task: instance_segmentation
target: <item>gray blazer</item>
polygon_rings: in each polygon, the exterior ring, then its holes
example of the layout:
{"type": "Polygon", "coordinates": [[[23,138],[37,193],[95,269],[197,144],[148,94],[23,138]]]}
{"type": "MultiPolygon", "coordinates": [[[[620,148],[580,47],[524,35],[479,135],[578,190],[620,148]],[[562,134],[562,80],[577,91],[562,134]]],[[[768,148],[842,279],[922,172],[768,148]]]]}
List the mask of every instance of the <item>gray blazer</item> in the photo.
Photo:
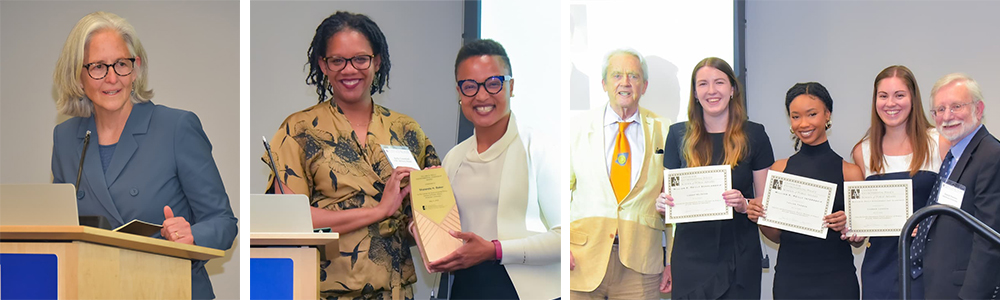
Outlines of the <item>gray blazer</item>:
{"type": "MultiPolygon", "coordinates": [[[[230,249],[237,233],[237,220],[233,213],[219,172],[211,153],[212,148],[197,116],[191,112],[170,108],[149,102],[134,105],[118,142],[107,171],[103,170],[99,153],[97,131],[93,116],[86,118],[74,117],[56,126],[53,135],[52,170],[54,183],[75,183],[86,133],[89,129],[92,134],[85,159],[77,199],[79,215],[104,215],[115,228],[134,219],[160,224],[164,221],[163,206],[170,206],[176,216],[185,218],[191,225],[192,234],[196,245],[223,250],[230,249]]],[[[208,261],[192,261],[192,297],[196,299],[214,299],[214,293],[204,265],[208,261]]]]}

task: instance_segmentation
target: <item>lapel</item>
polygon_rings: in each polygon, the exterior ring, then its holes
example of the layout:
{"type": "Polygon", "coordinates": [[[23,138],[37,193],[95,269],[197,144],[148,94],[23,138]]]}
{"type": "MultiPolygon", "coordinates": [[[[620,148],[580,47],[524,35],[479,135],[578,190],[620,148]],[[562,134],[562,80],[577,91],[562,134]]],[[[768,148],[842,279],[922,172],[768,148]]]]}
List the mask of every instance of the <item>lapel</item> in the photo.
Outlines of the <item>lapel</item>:
{"type": "Polygon", "coordinates": [[[981,129],[976,132],[961,156],[957,161],[953,170],[948,179],[958,183],[972,156],[982,141],[989,133],[984,125],[981,129]]]}
{"type": "Polygon", "coordinates": [[[131,158],[137,149],[138,143],[147,132],[149,125],[152,112],[154,106],[152,102],[134,104],[131,112],[122,133],[119,138],[115,151],[106,173],[106,181],[109,187],[115,183],[127,163],[131,158]]]}
{"type": "Polygon", "coordinates": [[[591,118],[592,122],[590,127],[587,132],[587,140],[585,152],[586,161],[592,161],[593,174],[597,177],[598,181],[601,186],[600,190],[605,192],[603,198],[607,201],[617,202],[610,181],[610,176],[608,168],[607,170],[604,135],[604,115],[607,104],[597,109],[594,109],[591,118]]]}
{"type": "Polygon", "coordinates": [[[644,147],[644,153],[642,165],[639,173],[639,177],[634,186],[626,197],[622,202],[622,204],[631,199],[631,195],[638,192],[645,184],[647,177],[647,170],[649,170],[649,164],[654,151],[654,142],[652,139],[652,135],[654,123],[654,119],[649,116],[646,110],[645,110],[640,107],[638,112],[640,115],[640,120],[643,124],[643,132],[645,144],[644,147]]]}
{"type": "Polygon", "coordinates": [[[531,190],[528,183],[530,179],[528,172],[527,154],[524,144],[516,142],[523,141],[518,130],[513,113],[512,112],[508,126],[508,134],[513,130],[515,134],[504,154],[504,160],[500,179],[500,189],[498,195],[497,214],[498,238],[505,239],[510,238],[507,233],[520,231],[504,229],[519,229],[524,227],[524,220],[529,218],[533,215],[528,213],[529,201],[531,190]]]}
{"type": "MultiPolygon", "coordinates": [[[[92,194],[111,216],[120,224],[125,224],[112,200],[105,178],[105,176],[100,159],[99,148],[98,150],[99,139],[94,118],[93,116],[82,122],[82,126],[78,127],[78,131],[77,135],[81,144],[88,130],[91,130],[91,140],[86,150],[88,154],[84,159],[82,181],[86,181],[90,188],[92,194]]],[[[82,155],[82,150],[77,152],[82,155]]]]}

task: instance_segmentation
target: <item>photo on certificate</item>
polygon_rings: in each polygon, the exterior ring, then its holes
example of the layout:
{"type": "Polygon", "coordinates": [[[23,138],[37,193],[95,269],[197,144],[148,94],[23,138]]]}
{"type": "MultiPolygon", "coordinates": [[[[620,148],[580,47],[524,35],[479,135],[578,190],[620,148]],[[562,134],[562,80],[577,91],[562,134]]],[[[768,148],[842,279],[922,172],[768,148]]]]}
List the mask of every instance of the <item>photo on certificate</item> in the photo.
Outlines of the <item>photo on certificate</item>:
{"type": "Polygon", "coordinates": [[[898,180],[850,181],[844,183],[844,187],[847,197],[845,204],[845,211],[847,219],[847,225],[851,232],[861,236],[899,236],[903,227],[913,211],[912,180],[908,179],[898,180]]]}
{"type": "Polygon", "coordinates": [[[674,207],[666,206],[664,215],[666,223],[681,223],[733,219],[733,207],[728,207],[722,197],[723,192],[731,189],[731,167],[727,165],[720,166],[709,166],[664,170],[666,192],[674,198],[674,207]]]}
{"type": "Polygon", "coordinates": [[[762,203],[766,216],[759,219],[757,224],[823,239],[827,236],[828,227],[824,226],[824,217],[831,213],[837,190],[837,184],[827,182],[775,171],[768,171],[762,203]]]}

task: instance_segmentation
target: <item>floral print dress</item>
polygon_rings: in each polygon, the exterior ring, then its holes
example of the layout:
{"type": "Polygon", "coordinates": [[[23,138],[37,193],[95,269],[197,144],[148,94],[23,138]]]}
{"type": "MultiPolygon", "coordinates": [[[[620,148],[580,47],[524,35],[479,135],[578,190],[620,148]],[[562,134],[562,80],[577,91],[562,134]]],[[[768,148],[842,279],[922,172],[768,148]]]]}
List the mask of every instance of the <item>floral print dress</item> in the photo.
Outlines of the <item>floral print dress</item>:
{"type": "MultiPolygon", "coordinates": [[[[439,166],[441,162],[430,141],[415,120],[374,103],[365,145],[360,144],[350,124],[340,108],[330,100],[291,115],[284,121],[271,141],[278,176],[293,192],[309,195],[311,206],[331,210],[342,210],[377,206],[381,200],[383,190],[392,172],[392,168],[380,145],[408,146],[420,167],[439,166]]],[[[323,299],[413,299],[412,285],[416,280],[410,249],[412,238],[406,228],[412,217],[408,195],[399,210],[390,217],[355,231],[340,233],[340,255],[321,262],[320,289],[323,299]]],[[[269,182],[273,187],[273,176],[269,182]]],[[[262,158],[267,161],[266,152],[262,158]]]]}

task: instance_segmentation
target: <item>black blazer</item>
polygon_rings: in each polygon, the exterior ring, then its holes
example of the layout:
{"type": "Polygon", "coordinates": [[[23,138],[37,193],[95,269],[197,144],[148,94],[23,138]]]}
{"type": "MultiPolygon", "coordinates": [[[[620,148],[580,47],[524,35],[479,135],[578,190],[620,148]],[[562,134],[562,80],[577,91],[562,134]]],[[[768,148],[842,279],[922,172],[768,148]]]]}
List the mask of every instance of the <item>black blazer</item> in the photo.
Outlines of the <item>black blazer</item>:
{"type": "MultiPolygon", "coordinates": [[[[942,214],[936,220],[929,232],[924,261],[925,295],[926,299],[996,299],[1000,290],[1000,246],[993,245],[987,240],[971,231],[956,219],[942,214]]],[[[983,126],[973,137],[962,155],[958,159],[949,179],[965,186],[965,191],[961,208],[995,230],[1000,230],[1000,169],[1000,142],[983,126]]]]}

